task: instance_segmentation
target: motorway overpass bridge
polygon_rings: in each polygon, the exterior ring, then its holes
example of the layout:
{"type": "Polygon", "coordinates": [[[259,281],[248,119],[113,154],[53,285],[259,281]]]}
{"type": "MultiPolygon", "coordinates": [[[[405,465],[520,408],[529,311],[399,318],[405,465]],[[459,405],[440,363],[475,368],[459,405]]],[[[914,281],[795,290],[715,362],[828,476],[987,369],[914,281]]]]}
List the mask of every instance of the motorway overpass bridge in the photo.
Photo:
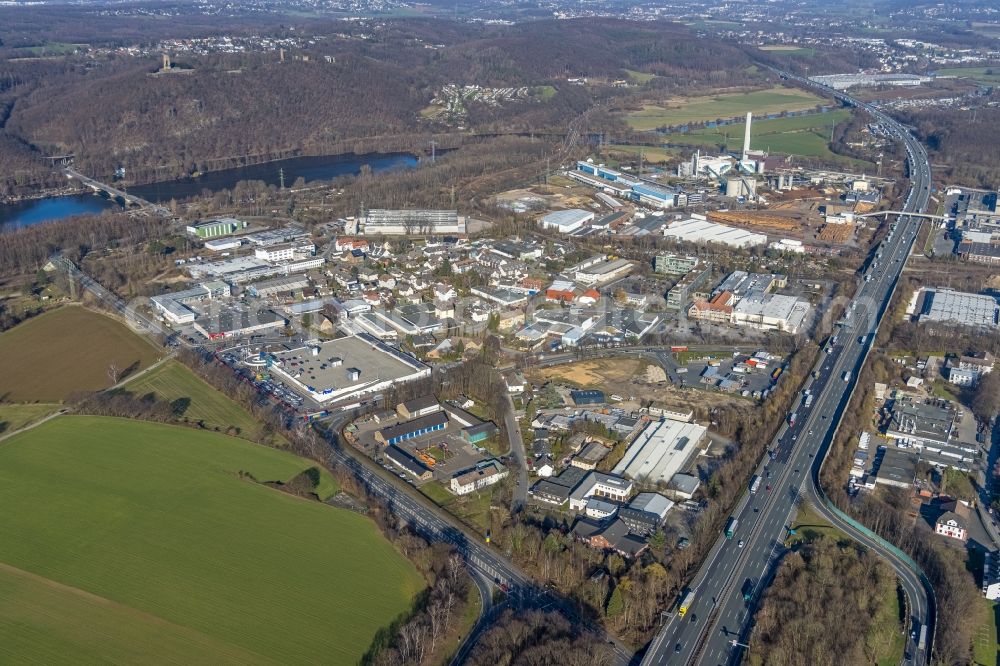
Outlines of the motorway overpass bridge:
{"type": "Polygon", "coordinates": [[[949,216],[945,216],[919,212],[907,211],[894,211],[888,210],[886,211],[879,211],[855,215],[855,219],[867,218],[891,215],[901,216],[942,221],[947,221],[951,219],[949,216]]]}

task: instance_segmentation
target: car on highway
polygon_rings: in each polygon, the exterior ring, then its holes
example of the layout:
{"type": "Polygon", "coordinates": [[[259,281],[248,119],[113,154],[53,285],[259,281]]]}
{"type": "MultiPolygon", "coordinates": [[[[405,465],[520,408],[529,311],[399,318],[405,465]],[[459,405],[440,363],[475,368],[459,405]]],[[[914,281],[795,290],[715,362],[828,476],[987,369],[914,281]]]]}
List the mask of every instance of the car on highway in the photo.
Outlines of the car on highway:
{"type": "Polygon", "coordinates": [[[681,643],[677,643],[675,646],[674,651],[675,653],[679,653],[681,652],[683,648],[681,643]]]}
{"type": "Polygon", "coordinates": [[[744,540],[740,540],[738,543],[738,547],[742,549],[745,545],[745,541],[744,540]]]}

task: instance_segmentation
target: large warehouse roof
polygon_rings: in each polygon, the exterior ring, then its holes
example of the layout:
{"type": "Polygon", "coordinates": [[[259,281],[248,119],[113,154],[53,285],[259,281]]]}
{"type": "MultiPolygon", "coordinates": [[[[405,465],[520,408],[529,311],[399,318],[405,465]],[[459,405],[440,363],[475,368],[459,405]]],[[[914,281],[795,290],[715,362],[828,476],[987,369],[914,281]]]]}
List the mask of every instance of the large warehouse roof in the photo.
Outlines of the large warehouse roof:
{"type": "Polygon", "coordinates": [[[619,464],[614,468],[613,473],[633,479],[652,483],[667,482],[688,463],[707,433],[707,428],[696,424],[667,420],[650,423],[629,447],[619,464]]]}
{"type": "Polygon", "coordinates": [[[997,300],[993,296],[963,292],[946,289],[925,289],[923,307],[919,317],[920,322],[934,321],[955,323],[964,325],[990,328],[997,326],[998,312],[997,300]]]}
{"type": "Polygon", "coordinates": [[[767,240],[766,235],[751,232],[746,230],[714,223],[703,219],[691,218],[670,223],[664,231],[665,236],[678,238],[679,240],[691,242],[708,242],[724,244],[735,247],[746,247],[766,244],[767,240]]]}

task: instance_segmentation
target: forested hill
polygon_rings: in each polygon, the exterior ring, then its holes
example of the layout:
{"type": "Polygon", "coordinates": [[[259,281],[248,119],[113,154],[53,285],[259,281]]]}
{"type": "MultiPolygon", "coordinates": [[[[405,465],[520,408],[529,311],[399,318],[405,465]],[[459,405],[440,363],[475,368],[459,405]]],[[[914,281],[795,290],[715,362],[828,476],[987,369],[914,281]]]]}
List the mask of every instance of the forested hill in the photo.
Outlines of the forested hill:
{"type": "Polygon", "coordinates": [[[75,153],[79,169],[100,176],[123,164],[133,182],[171,178],[194,171],[232,167],[245,157],[351,151],[356,144],[366,150],[398,150],[401,136],[411,140],[433,132],[456,131],[420,115],[444,84],[492,87],[550,86],[556,93],[496,106],[471,104],[465,131],[558,131],[600,97],[620,93],[602,85],[574,86],[566,79],[582,77],[607,82],[627,76],[625,69],[637,69],[662,75],[652,84],[662,87],[746,83],[749,60],[739,48],[699,37],[675,24],[639,24],[622,21],[581,19],[569,21],[541,21],[509,26],[468,25],[436,20],[383,21],[370,25],[319,22],[303,28],[317,38],[281,63],[274,52],[175,56],[175,70],[158,74],[159,59],[151,56],[91,58],[69,55],[60,60],[0,59],[0,80],[17,83],[0,89],[0,100],[10,111],[3,133],[20,145],[17,168],[24,170],[25,146],[46,154],[75,153]]]}

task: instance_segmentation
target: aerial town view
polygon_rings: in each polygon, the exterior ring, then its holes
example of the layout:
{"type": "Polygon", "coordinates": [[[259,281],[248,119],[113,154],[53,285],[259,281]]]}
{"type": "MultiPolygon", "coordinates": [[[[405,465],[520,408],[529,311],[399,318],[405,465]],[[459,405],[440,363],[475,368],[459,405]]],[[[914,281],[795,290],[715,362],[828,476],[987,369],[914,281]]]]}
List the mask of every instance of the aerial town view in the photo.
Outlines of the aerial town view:
{"type": "Polygon", "coordinates": [[[738,2],[411,0],[0,0],[0,664],[268,664],[354,666],[1000,666],[1000,27],[997,2],[742,0],[738,2]]]}

